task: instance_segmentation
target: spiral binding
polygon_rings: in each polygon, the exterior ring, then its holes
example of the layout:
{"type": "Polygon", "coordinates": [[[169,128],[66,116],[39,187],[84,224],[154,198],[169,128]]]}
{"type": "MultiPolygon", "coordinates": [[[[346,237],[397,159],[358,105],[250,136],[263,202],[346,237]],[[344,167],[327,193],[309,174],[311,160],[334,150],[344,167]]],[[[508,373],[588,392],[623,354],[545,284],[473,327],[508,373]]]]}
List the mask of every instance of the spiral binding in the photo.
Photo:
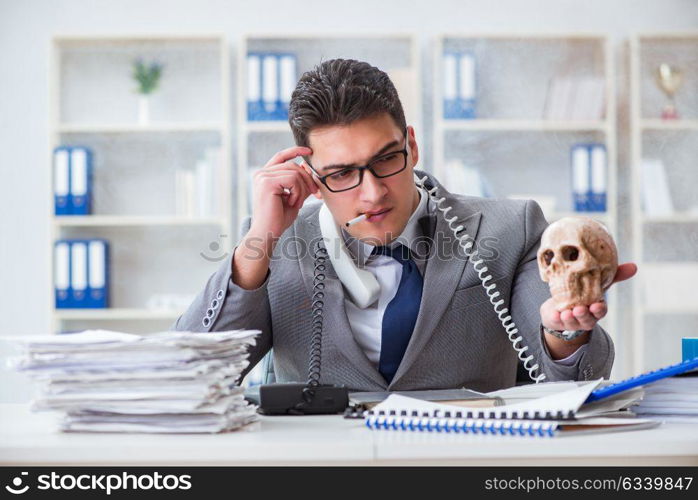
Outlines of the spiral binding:
{"type": "Polygon", "coordinates": [[[311,306],[312,308],[312,330],[308,380],[307,385],[311,387],[316,387],[320,384],[321,366],[321,346],[323,326],[324,284],[326,266],[325,263],[328,257],[328,253],[321,241],[318,241],[313,257],[314,263],[313,293],[311,306]]]}
{"type": "Polygon", "coordinates": [[[458,410],[442,410],[438,409],[431,411],[403,410],[369,410],[364,412],[364,417],[368,418],[373,417],[379,417],[394,416],[407,419],[412,418],[430,418],[449,419],[453,418],[458,419],[492,419],[515,420],[571,420],[575,418],[575,412],[572,410],[559,410],[555,411],[545,410],[524,410],[484,409],[473,410],[466,409],[458,410]]]}
{"type": "Polygon", "coordinates": [[[365,417],[365,426],[373,430],[391,430],[477,434],[526,436],[539,437],[552,437],[557,433],[560,423],[553,421],[531,420],[516,420],[469,418],[456,415],[451,417],[439,416],[425,412],[420,416],[405,417],[396,415],[394,411],[387,415],[382,412],[365,417]]]}
{"type": "Polygon", "coordinates": [[[504,317],[508,311],[507,307],[501,308],[504,299],[494,300],[501,294],[496,290],[496,284],[487,284],[493,277],[489,274],[485,274],[488,269],[483,263],[483,259],[478,257],[478,250],[473,247],[473,242],[467,241],[470,235],[459,236],[458,233],[464,229],[462,225],[454,226],[454,222],[458,217],[454,216],[449,219],[447,215],[452,207],[440,207],[447,198],[443,197],[439,198],[436,193],[438,189],[435,185],[430,189],[426,186],[427,176],[417,179],[418,185],[425,190],[434,201],[438,209],[441,213],[472,264],[479,277],[493,307],[499,318],[518,357],[523,363],[530,377],[535,383],[539,383],[548,378],[542,372],[538,375],[534,374],[539,367],[537,363],[532,366],[529,365],[534,358],[532,354],[524,358],[524,356],[529,347],[522,344],[522,336],[515,337],[519,330],[509,316],[504,317]]]}

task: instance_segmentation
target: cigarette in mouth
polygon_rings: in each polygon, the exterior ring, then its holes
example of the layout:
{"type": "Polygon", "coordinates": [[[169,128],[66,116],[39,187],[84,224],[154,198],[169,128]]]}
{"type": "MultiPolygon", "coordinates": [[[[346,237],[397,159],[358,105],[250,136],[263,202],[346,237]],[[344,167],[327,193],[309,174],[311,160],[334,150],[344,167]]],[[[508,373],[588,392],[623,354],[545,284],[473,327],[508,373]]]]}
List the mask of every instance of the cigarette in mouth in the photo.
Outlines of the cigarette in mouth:
{"type": "Polygon", "coordinates": [[[352,219],[345,223],[345,226],[348,227],[354,224],[362,221],[367,219],[371,216],[365,213],[361,215],[353,219],[352,219]]]}

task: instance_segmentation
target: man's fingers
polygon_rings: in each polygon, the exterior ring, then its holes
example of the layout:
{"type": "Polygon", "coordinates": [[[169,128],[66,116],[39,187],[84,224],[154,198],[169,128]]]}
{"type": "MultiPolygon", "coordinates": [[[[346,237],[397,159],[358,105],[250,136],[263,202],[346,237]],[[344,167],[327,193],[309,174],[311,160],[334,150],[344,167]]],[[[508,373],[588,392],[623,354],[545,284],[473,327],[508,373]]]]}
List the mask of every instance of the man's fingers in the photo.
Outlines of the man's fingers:
{"type": "Polygon", "coordinates": [[[278,173],[278,172],[285,173],[291,172],[298,173],[304,181],[310,193],[315,193],[318,189],[310,174],[301,166],[292,161],[287,161],[283,163],[266,167],[261,172],[278,173]]]}
{"type": "Polygon", "coordinates": [[[563,326],[565,330],[577,330],[582,329],[580,324],[574,316],[572,310],[568,309],[561,312],[560,315],[563,326]]]}
{"type": "Polygon", "coordinates": [[[558,330],[563,329],[563,325],[562,320],[560,314],[560,312],[555,310],[556,311],[553,311],[551,315],[551,319],[553,324],[553,329],[554,329],[558,330]]]}
{"type": "Polygon", "coordinates": [[[612,283],[614,283],[626,280],[634,276],[637,272],[637,264],[630,262],[628,263],[620,264],[618,267],[612,283]]]}
{"type": "MultiPolygon", "coordinates": [[[[292,188],[290,194],[303,194],[303,200],[310,194],[309,182],[306,178],[307,174],[304,175],[297,170],[278,170],[276,171],[270,171],[265,174],[266,177],[273,180],[279,188],[292,188]]],[[[281,189],[276,189],[274,194],[281,194],[281,189]]],[[[289,201],[295,201],[297,197],[293,196],[289,201]]]]}
{"type": "Polygon", "coordinates": [[[278,152],[268,161],[265,167],[269,167],[278,164],[291,160],[299,156],[308,155],[312,154],[312,150],[310,148],[299,146],[294,146],[296,147],[291,147],[278,152]]]}
{"type": "Polygon", "coordinates": [[[309,193],[315,193],[319,189],[312,177],[312,175],[307,172],[301,165],[297,166],[300,177],[304,180],[308,189],[309,193]]]}
{"type": "Polygon", "coordinates": [[[577,329],[590,330],[594,327],[597,320],[591,313],[588,307],[584,306],[575,306],[572,311],[574,316],[581,328],[577,329]]]}
{"type": "Polygon", "coordinates": [[[269,193],[286,197],[287,205],[292,205],[296,203],[299,196],[303,196],[303,200],[308,196],[307,187],[304,181],[298,176],[297,172],[283,171],[265,172],[261,174],[267,186],[265,190],[269,193]]]}
{"type": "Polygon", "coordinates": [[[589,308],[590,312],[594,315],[594,317],[598,320],[602,319],[607,313],[607,306],[606,302],[597,302],[590,305],[589,308]]]}

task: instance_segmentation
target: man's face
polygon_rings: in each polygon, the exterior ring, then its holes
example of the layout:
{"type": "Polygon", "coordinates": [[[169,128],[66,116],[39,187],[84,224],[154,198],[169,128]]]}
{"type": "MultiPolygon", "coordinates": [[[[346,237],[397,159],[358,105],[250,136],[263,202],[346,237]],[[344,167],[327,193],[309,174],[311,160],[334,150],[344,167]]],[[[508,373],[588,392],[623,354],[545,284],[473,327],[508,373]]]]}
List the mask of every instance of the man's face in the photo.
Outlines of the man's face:
{"type": "Polygon", "coordinates": [[[407,143],[408,154],[406,169],[389,177],[377,178],[369,171],[364,171],[363,180],[359,186],[344,192],[330,192],[306,166],[313,179],[319,187],[319,191],[315,196],[324,200],[338,225],[355,237],[375,245],[386,245],[401,234],[418,203],[419,197],[413,178],[413,170],[418,160],[418,150],[413,127],[408,127],[407,138],[388,113],[384,113],[343,126],[330,126],[313,129],[309,135],[309,146],[313,152],[309,159],[313,167],[322,176],[339,170],[326,168],[333,165],[364,166],[379,155],[402,150],[407,143]],[[346,222],[366,212],[376,213],[387,209],[384,214],[370,218],[347,227],[346,222]]]}

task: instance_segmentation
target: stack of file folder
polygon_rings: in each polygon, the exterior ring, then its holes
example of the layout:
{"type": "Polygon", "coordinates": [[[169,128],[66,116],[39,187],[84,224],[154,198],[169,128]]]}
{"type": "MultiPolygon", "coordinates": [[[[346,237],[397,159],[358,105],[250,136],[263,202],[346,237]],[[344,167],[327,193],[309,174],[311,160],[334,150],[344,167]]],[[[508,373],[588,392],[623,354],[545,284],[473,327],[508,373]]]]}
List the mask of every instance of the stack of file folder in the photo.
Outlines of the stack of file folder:
{"type": "Polygon", "coordinates": [[[92,213],[93,169],[93,154],[91,149],[80,146],[60,146],[54,149],[53,157],[54,169],[54,197],[55,215],[59,216],[66,215],[88,215],[92,213]]]}
{"type": "Polygon", "coordinates": [[[180,433],[213,433],[233,430],[256,420],[256,407],[247,403],[237,382],[242,371],[247,367],[248,347],[254,344],[258,330],[241,330],[211,333],[163,332],[144,336],[103,330],[89,330],[73,334],[12,337],[22,348],[22,354],[10,360],[11,366],[30,375],[38,384],[39,391],[32,403],[32,410],[56,410],[62,413],[60,428],[64,431],[180,433]]]}
{"type": "Polygon", "coordinates": [[[288,107],[298,79],[296,74],[297,58],[293,53],[249,53],[247,57],[247,95],[248,121],[283,120],[288,120],[288,107]]]}
{"type": "Polygon", "coordinates": [[[476,62],[474,53],[469,52],[446,51],[443,57],[443,95],[444,119],[476,119],[477,90],[476,73],[476,62]]]}
{"type": "Polygon", "coordinates": [[[660,380],[645,387],[645,395],[642,401],[636,406],[632,408],[633,412],[646,418],[664,421],[698,423],[698,370],[688,373],[660,380]]]}

